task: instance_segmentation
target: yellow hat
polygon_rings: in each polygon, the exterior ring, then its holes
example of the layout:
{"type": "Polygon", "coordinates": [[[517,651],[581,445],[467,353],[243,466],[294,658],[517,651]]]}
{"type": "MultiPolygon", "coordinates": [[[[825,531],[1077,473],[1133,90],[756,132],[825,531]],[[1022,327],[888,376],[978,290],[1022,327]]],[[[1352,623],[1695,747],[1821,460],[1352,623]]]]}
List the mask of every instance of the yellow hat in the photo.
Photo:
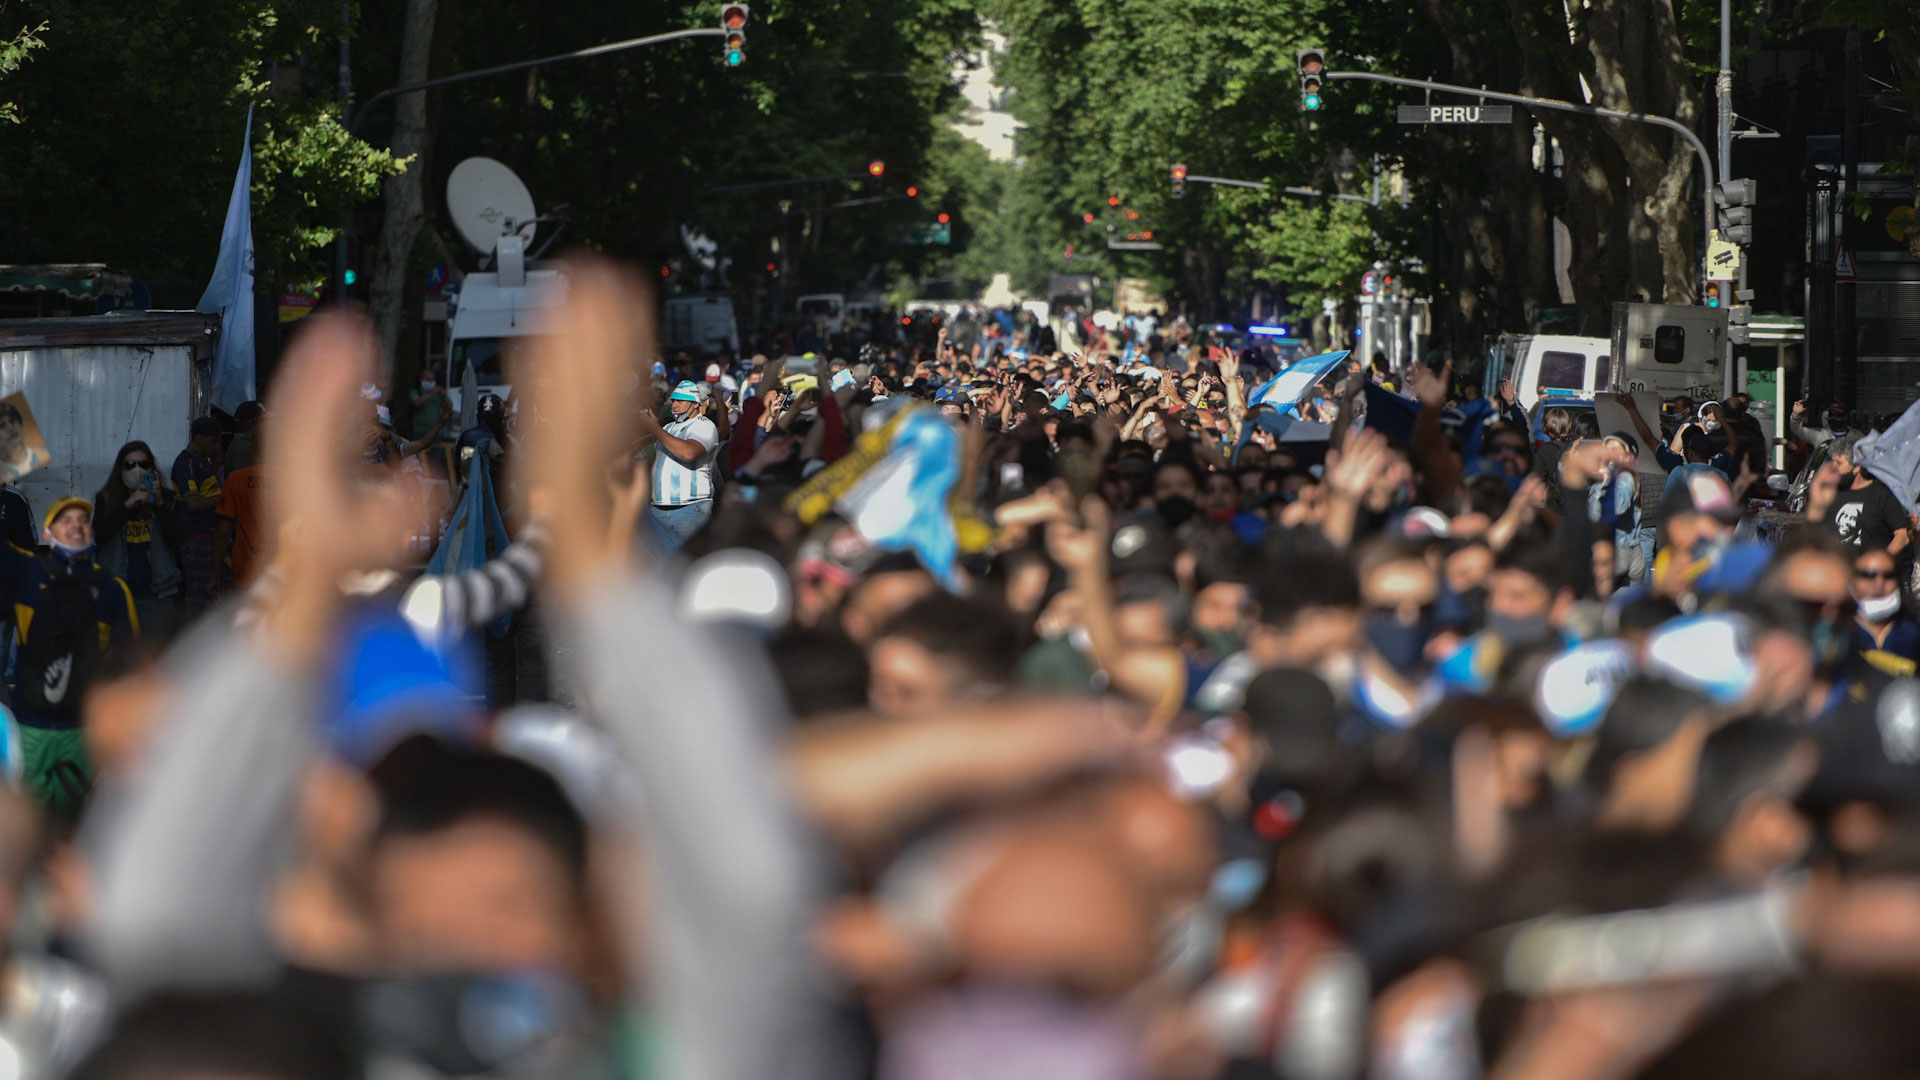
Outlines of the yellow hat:
{"type": "Polygon", "coordinates": [[[65,510],[75,507],[83,508],[91,519],[93,511],[93,506],[88,500],[72,495],[59,498],[54,502],[44,518],[44,528],[49,529],[54,522],[65,510]]]}
{"type": "Polygon", "coordinates": [[[810,373],[797,373],[786,376],[782,381],[783,385],[791,392],[796,394],[811,390],[818,390],[819,384],[817,376],[810,373]]]}

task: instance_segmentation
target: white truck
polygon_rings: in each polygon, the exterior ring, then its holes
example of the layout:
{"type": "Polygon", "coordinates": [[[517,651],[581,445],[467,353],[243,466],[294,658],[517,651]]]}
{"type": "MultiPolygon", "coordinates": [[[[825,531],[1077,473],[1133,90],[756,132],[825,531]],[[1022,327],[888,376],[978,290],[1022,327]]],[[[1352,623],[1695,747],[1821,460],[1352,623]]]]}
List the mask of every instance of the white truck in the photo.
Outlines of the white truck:
{"type": "Polygon", "coordinates": [[[1491,395],[1501,379],[1512,378],[1521,407],[1530,413],[1540,401],[1553,398],[1589,399],[1619,390],[1654,393],[1665,400],[1684,393],[1699,403],[1723,396],[1729,374],[1723,361],[1726,314],[1722,309],[1685,305],[1616,303],[1610,339],[1564,335],[1517,335],[1503,337],[1491,347],[1484,389],[1491,395]]]}
{"type": "Polygon", "coordinates": [[[536,335],[550,332],[567,292],[565,276],[558,269],[521,269],[467,274],[451,304],[446,374],[443,381],[456,411],[467,405],[462,399],[464,372],[472,364],[478,394],[493,393],[505,398],[510,390],[509,380],[518,352],[536,335]]]}
{"type": "Polygon", "coordinates": [[[89,499],[104,485],[119,447],[133,439],[148,442],[162,471],[168,470],[186,444],[192,419],[206,412],[221,318],[194,312],[119,312],[86,317],[0,320],[0,398],[22,392],[53,460],[15,483],[40,514],[57,498],[73,493],[89,499]]]}
{"type": "Polygon", "coordinates": [[[734,307],[730,297],[725,292],[702,292],[686,295],[668,297],[663,303],[662,344],[668,350],[685,349],[716,353],[730,359],[740,356],[740,342],[734,307]]]}

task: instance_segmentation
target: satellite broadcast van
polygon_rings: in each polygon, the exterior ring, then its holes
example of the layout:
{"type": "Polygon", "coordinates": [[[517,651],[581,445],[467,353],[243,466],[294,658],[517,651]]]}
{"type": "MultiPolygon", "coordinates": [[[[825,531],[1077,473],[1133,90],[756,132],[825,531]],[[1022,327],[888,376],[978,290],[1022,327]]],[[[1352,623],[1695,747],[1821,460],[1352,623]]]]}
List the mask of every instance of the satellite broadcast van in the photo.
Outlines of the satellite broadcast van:
{"type": "Polygon", "coordinates": [[[478,392],[508,396],[511,362],[533,337],[550,331],[566,295],[566,279],[559,269],[543,268],[525,252],[539,224],[531,195],[519,178],[502,162],[476,156],[458,163],[448,179],[447,200],[450,217],[466,242],[482,255],[487,270],[466,275],[452,307],[445,380],[454,408],[469,417],[472,405],[462,400],[464,372],[471,363],[478,392]]]}

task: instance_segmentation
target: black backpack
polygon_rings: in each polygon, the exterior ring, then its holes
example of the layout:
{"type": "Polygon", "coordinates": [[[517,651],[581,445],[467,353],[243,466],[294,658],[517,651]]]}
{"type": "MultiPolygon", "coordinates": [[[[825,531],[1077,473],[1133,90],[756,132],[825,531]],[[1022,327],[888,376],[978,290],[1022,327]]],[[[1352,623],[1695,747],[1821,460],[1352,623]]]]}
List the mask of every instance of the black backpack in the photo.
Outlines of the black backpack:
{"type": "Polygon", "coordinates": [[[98,626],[100,587],[109,580],[103,573],[85,566],[70,574],[57,569],[50,558],[41,557],[49,578],[38,599],[19,658],[18,681],[21,703],[30,711],[43,714],[76,714],[83,692],[103,651],[98,626]]]}

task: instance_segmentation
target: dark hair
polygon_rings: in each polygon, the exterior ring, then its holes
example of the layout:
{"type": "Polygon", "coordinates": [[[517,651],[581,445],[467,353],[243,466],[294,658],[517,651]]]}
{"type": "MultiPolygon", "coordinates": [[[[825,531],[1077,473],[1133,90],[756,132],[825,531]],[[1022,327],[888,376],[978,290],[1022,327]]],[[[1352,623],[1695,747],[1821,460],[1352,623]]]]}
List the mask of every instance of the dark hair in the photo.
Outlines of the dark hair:
{"type": "Polygon", "coordinates": [[[866,708],[869,668],[865,653],[843,635],[832,630],[795,628],[782,635],[769,646],[769,656],[786,697],[790,713],[795,719],[866,708]]]}
{"type": "Polygon", "coordinates": [[[160,470],[160,462],[145,441],[134,440],[123,444],[116,454],[101,496],[95,499],[97,513],[102,506],[122,507],[133,492],[124,482],[121,475],[127,456],[137,451],[145,454],[155,471],[157,488],[163,492],[169,490],[166,476],[160,470]]]}
{"type": "Polygon", "coordinates": [[[1555,546],[1547,544],[1513,543],[1496,557],[1494,570],[1519,572],[1533,578],[1556,597],[1562,590],[1573,587],[1563,553],[1555,546]]]}
{"type": "Polygon", "coordinates": [[[1616,768],[1624,757],[1652,749],[1669,739],[1690,716],[1712,704],[1705,695],[1662,679],[1646,676],[1637,676],[1620,687],[1599,728],[1598,738],[1586,769],[1586,778],[1592,789],[1603,793],[1611,786],[1616,768]]]}
{"type": "Polygon", "coordinates": [[[1302,612],[1315,608],[1358,608],[1361,596],[1360,583],[1351,557],[1322,540],[1294,539],[1276,531],[1265,562],[1254,581],[1261,622],[1280,629],[1288,628],[1302,612]]]}
{"type": "Polygon", "coordinates": [[[551,774],[527,762],[474,748],[453,746],[432,737],[416,736],[397,745],[369,774],[381,797],[382,811],[375,841],[400,836],[419,836],[443,831],[467,820],[484,817],[503,820],[526,831],[549,849],[565,866],[576,889],[584,889],[587,859],[586,825],[580,813],[551,774]]]}
{"type": "Polygon", "coordinates": [[[1765,789],[1778,777],[1806,736],[1786,728],[1759,720],[1750,719],[1733,722],[1711,734],[1703,745],[1697,765],[1694,795],[1688,825],[1703,844],[1712,844],[1734,823],[1743,804],[1753,795],[1765,789]]]}
{"type": "Polygon", "coordinates": [[[1018,661],[1016,630],[1005,607],[976,598],[962,597],[938,590],[918,600],[886,623],[876,637],[897,637],[915,642],[940,659],[956,661],[966,667],[971,677],[981,682],[1004,683],[1011,681],[1018,661]]]}

